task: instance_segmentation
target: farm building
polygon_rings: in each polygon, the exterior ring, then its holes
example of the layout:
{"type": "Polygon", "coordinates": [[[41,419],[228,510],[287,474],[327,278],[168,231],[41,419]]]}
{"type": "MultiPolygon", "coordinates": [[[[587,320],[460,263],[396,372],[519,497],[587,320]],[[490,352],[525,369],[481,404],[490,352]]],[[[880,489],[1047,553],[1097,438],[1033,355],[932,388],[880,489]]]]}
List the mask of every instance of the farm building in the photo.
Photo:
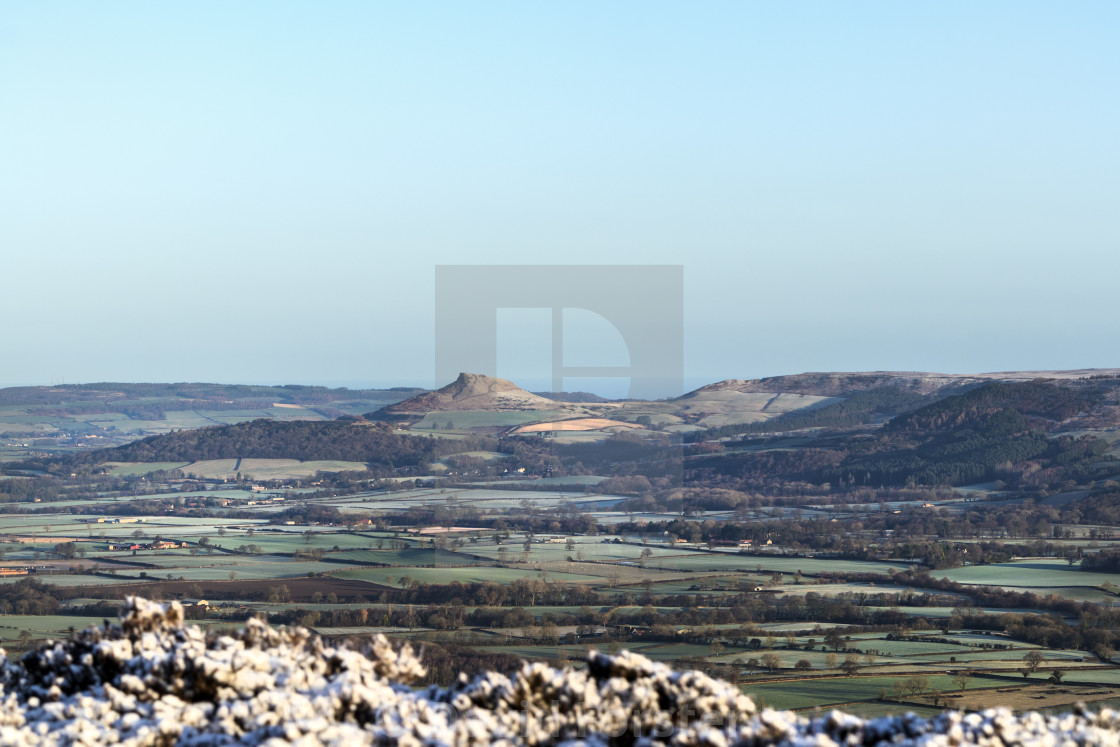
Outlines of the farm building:
{"type": "Polygon", "coordinates": [[[187,542],[182,542],[162,540],[158,540],[148,545],[149,549],[157,550],[166,549],[174,549],[187,546],[187,542]]]}

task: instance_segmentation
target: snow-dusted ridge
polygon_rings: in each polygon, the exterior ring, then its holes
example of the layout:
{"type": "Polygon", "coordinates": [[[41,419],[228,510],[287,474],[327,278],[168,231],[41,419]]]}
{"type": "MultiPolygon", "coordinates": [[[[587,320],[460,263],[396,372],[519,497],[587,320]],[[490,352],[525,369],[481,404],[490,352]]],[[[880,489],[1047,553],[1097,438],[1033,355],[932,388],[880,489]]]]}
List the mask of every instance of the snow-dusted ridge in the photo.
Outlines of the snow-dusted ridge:
{"type": "Polygon", "coordinates": [[[185,625],[180,604],[161,605],[131,597],[119,625],[88,629],[65,641],[48,643],[15,661],[0,657],[0,745],[251,745],[495,745],[659,745],[729,747],[873,745],[1092,747],[1120,747],[1120,711],[1047,717],[996,710],[970,715],[949,712],[928,720],[911,716],[864,720],[835,712],[812,720],[773,710],[759,711],[736,687],[697,672],[678,672],[634,654],[591,654],[584,670],[558,670],[544,664],[527,664],[511,677],[491,672],[446,688],[409,689],[406,683],[424,675],[423,665],[407,646],[395,651],[384,637],[376,636],[364,650],[328,647],[303,628],[274,630],[253,620],[237,635],[206,635],[197,626],[185,625]]]}

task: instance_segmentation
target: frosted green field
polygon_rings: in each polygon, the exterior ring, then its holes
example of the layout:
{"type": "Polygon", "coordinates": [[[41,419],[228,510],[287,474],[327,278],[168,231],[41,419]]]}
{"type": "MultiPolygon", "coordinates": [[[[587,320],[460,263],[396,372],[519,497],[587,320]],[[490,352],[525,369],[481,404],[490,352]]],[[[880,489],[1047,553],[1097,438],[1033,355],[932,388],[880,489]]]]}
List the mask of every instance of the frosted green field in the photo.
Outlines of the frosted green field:
{"type": "Polygon", "coordinates": [[[699,423],[708,428],[728,425],[763,421],[787,412],[827,405],[840,399],[787,393],[741,392],[728,389],[701,392],[678,400],[672,406],[683,416],[700,416],[699,423]]]}
{"type": "Polygon", "coordinates": [[[853,639],[852,645],[862,651],[876,651],[885,656],[900,657],[912,657],[942,654],[950,655],[970,652],[969,648],[955,645],[916,641],[886,640],[878,638],[866,639],[853,639]]]}
{"type": "Polygon", "coordinates": [[[475,411],[446,411],[428,414],[412,428],[413,431],[422,430],[467,430],[472,428],[519,425],[532,422],[543,422],[552,420],[565,415],[562,411],[542,410],[532,411],[507,411],[497,412],[475,411]],[[448,422],[453,426],[447,429],[448,422]]]}
{"type": "Polygon", "coordinates": [[[334,566],[336,572],[329,574],[337,578],[360,580],[383,584],[391,577],[395,580],[395,585],[400,585],[400,579],[406,575],[420,583],[508,583],[521,578],[542,578],[553,582],[576,583],[584,583],[603,582],[601,577],[576,574],[543,572],[533,568],[470,567],[466,568],[367,568],[337,571],[338,566],[334,566]]]}
{"type": "MultiPolygon", "coordinates": [[[[131,577],[110,577],[102,575],[67,574],[37,575],[36,580],[62,587],[83,586],[92,586],[123,583],[140,583],[140,579],[131,577]]],[[[0,576],[0,584],[11,584],[28,578],[28,576],[0,576]]]]}
{"type": "MultiPolygon", "coordinates": [[[[555,561],[566,560],[569,556],[580,560],[605,562],[620,561],[637,562],[645,548],[636,545],[590,542],[585,538],[572,538],[575,544],[574,549],[568,550],[565,542],[532,544],[532,548],[529,554],[531,559],[537,561],[555,561]]],[[[464,547],[464,551],[494,559],[500,557],[499,546],[489,543],[475,546],[469,544],[464,547]]],[[[646,561],[647,566],[658,566],[657,559],[662,559],[666,568],[670,567],[668,560],[677,557],[671,550],[660,548],[649,548],[654,555],[646,561]]],[[[519,556],[523,549],[524,538],[513,537],[501,546],[511,556],[519,556]]]]}
{"type": "MultiPolygon", "coordinates": [[[[572,475],[574,476],[540,478],[529,481],[529,484],[536,486],[549,485],[563,486],[582,485],[596,485],[608,478],[600,476],[588,475],[572,475]]],[[[507,485],[516,484],[509,481],[491,481],[487,482],[470,483],[484,488],[495,485],[507,485]]],[[[600,500],[599,497],[582,496],[586,500],[600,500]]]]}
{"type": "Polygon", "coordinates": [[[1068,673],[1068,679],[1073,682],[1084,682],[1094,684],[1098,684],[1116,686],[1120,686],[1120,669],[1110,668],[1111,669],[1089,670],[1082,670],[1072,671],[1068,673]]]}
{"type": "MultiPolygon", "coordinates": [[[[693,570],[716,571],[728,571],[733,570],[756,571],[760,566],[763,572],[780,572],[784,574],[794,574],[798,569],[807,574],[834,572],[886,574],[889,569],[899,570],[900,565],[882,562],[805,558],[791,558],[776,556],[760,556],[735,553],[714,553],[690,552],[671,559],[649,562],[649,566],[656,567],[661,563],[666,567],[693,570]]],[[[786,579],[787,584],[793,579],[786,579]]]]}
{"type": "Polygon", "coordinates": [[[309,461],[303,462],[292,459],[245,459],[241,460],[231,459],[221,459],[194,462],[180,468],[185,474],[206,479],[233,479],[239,474],[250,479],[265,480],[301,479],[311,477],[320,472],[366,471],[367,467],[366,463],[330,460],[309,461]]]}
{"type": "Polygon", "coordinates": [[[475,565],[485,562],[464,553],[425,548],[425,549],[391,550],[349,550],[328,555],[331,560],[352,562],[356,564],[377,564],[401,566],[454,565],[475,565]]]}
{"type": "MultiPolygon", "coordinates": [[[[1032,648],[1019,644],[1016,649],[1005,650],[963,649],[957,652],[931,655],[930,659],[945,663],[949,662],[949,657],[953,656],[957,662],[1010,662],[1017,668],[1022,666],[1023,655],[1032,648]]],[[[1059,650],[1039,649],[1049,663],[1065,665],[1088,663],[1095,661],[1095,657],[1086,652],[1059,650]]]]}
{"type": "Polygon", "coordinates": [[[1098,588],[1088,587],[1065,587],[1061,586],[1055,587],[1048,586],[1044,587],[1006,587],[1018,591],[1030,592],[1045,596],[1055,594],[1064,598],[1079,602],[1087,602],[1120,605],[1120,598],[1115,594],[1110,593],[1098,588]]]}
{"type": "Polygon", "coordinates": [[[170,471],[183,468],[190,464],[189,462],[154,462],[150,463],[134,462],[129,463],[121,462],[111,463],[111,468],[109,474],[116,477],[140,476],[150,474],[156,471],[170,471]]]}
{"type": "MultiPolygon", "coordinates": [[[[798,709],[876,699],[881,689],[889,692],[899,677],[870,676],[812,679],[774,683],[750,683],[741,687],[747,695],[757,695],[763,698],[767,706],[779,709],[798,709]]],[[[931,686],[937,690],[956,689],[951,677],[944,675],[929,676],[931,686]]],[[[980,678],[974,678],[968,682],[968,689],[992,688],[993,684],[980,678]]]]}
{"type": "Polygon", "coordinates": [[[20,631],[26,630],[36,638],[66,635],[70,629],[81,630],[91,626],[100,626],[104,618],[61,615],[47,615],[43,616],[23,615],[1,615],[0,620],[0,642],[13,641],[18,640],[20,631]]]}
{"type": "Polygon", "coordinates": [[[314,573],[326,573],[339,570],[340,565],[321,562],[254,558],[238,565],[211,567],[193,567],[148,569],[144,571],[121,571],[116,574],[117,578],[125,580],[140,580],[146,578],[150,580],[168,579],[194,581],[203,580],[229,580],[231,571],[235,573],[235,578],[243,580],[282,579],[304,576],[314,573]]]}
{"type": "Polygon", "coordinates": [[[1071,566],[1063,559],[1030,559],[1001,564],[971,566],[931,572],[933,576],[966,584],[1043,589],[1053,587],[1096,587],[1107,583],[1120,584],[1120,574],[1112,574],[1081,571],[1077,565],[1071,566]]]}
{"type": "Polygon", "coordinates": [[[369,493],[356,496],[345,496],[317,501],[325,505],[333,505],[353,513],[376,511],[394,511],[420,506],[468,506],[495,511],[517,509],[526,501],[542,508],[554,507],[567,503],[578,503],[589,500],[600,501],[620,500],[619,496],[604,495],[591,498],[582,492],[576,492],[559,485],[556,490],[535,491],[511,489],[504,490],[491,488],[435,489],[369,493]]]}
{"type": "MultiPolygon", "coordinates": [[[[213,544],[232,550],[241,546],[256,545],[266,553],[292,553],[303,550],[320,549],[330,551],[336,546],[343,550],[364,550],[376,546],[378,539],[351,533],[333,531],[323,531],[319,528],[308,528],[286,533],[257,531],[251,536],[244,530],[229,531],[223,536],[211,531],[206,534],[213,544]],[[303,536],[303,531],[312,531],[310,537],[303,536]]],[[[388,546],[388,540],[382,540],[388,546]]],[[[401,538],[398,542],[408,540],[401,538]]],[[[331,557],[337,556],[332,552],[331,557]]]]}
{"type": "Polygon", "coordinates": [[[282,421],[299,420],[310,420],[321,421],[327,419],[310,409],[294,408],[268,407],[254,410],[170,410],[165,412],[162,420],[120,419],[115,413],[90,415],[85,421],[91,425],[105,427],[113,426],[124,431],[140,430],[148,434],[166,433],[173,430],[194,429],[218,425],[229,424],[264,418],[282,421]]]}

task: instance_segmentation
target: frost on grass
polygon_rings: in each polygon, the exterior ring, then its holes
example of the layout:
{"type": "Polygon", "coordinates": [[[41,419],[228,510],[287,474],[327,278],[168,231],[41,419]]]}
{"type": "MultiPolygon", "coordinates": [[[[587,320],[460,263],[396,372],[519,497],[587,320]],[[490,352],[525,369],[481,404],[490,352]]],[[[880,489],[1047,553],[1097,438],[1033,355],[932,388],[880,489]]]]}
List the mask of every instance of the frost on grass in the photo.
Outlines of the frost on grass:
{"type": "Polygon", "coordinates": [[[207,745],[250,744],[442,746],[585,745],[712,747],[787,745],[791,747],[830,747],[858,745],[1120,747],[1120,712],[1053,717],[1015,716],[1003,709],[968,715],[947,713],[929,720],[911,716],[864,720],[838,713],[811,720],[772,710],[760,712],[736,687],[697,672],[678,672],[634,654],[591,654],[583,670],[559,670],[543,664],[527,664],[511,677],[492,672],[445,687],[414,690],[407,685],[425,676],[422,664],[407,645],[397,650],[381,635],[363,649],[327,646],[302,628],[274,630],[254,619],[237,635],[206,635],[196,626],[186,625],[178,602],[166,606],[131,597],[119,625],[84,630],[65,641],[48,643],[13,662],[0,655],[0,745],[207,745]]]}

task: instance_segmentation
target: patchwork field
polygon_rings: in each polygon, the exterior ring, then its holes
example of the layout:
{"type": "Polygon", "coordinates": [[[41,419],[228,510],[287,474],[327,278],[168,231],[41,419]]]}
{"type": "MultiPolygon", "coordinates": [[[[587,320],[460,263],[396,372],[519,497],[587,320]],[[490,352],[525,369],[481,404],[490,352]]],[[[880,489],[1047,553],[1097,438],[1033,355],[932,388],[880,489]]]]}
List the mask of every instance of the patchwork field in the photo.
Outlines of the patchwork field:
{"type": "Polygon", "coordinates": [[[520,426],[511,432],[516,433],[533,433],[549,431],[561,432],[574,431],[623,430],[638,428],[642,427],[633,423],[603,418],[579,418],[575,419],[538,423],[520,426]]]}
{"type": "MultiPolygon", "coordinates": [[[[1080,602],[1112,604],[1120,574],[1090,574],[1056,557],[930,571],[933,577],[968,585],[1037,591],[1040,598],[1011,607],[968,587],[940,589],[920,572],[934,567],[884,550],[885,533],[868,528],[849,546],[814,551],[800,536],[783,545],[783,526],[800,521],[826,540],[893,512],[936,511],[941,520],[967,508],[965,496],[949,492],[921,502],[893,493],[890,501],[829,502],[829,496],[808,490],[799,504],[721,488],[744,502],[693,510],[667,489],[651,490],[648,508],[628,494],[599,494],[594,487],[614,473],[614,465],[596,463],[562,477],[528,459],[545,441],[534,436],[527,447],[472,434],[472,428],[501,430],[529,422],[534,430],[556,427],[539,413],[446,412],[424,418],[425,435],[461,437],[428,462],[423,476],[405,467],[383,482],[367,473],[306,483],[318,473],[364,472],[365,462],[243,458],[182,462],[112,462],[98,490],[84,484],[41,505],[25,495],[0,507],[0,639],[17,650],[35,640],[65,634],[131,593],[196,602],[188,614],[212,626],[234,626],[252,615],[268,613],[276,623],[306,625],[324,636],[359,639],[381,631],[435,653],[433,670],[453,656],[457,673],[485,661],[516,668],[516,657],[577,663],[590,650],[635,650],[655,660],[695,667],[737,681],[744,690],[772,707],[839,708],[866,715],[932,710],[936,704],[978,708],[1005,702],[1050,709],[1079,699],[1104,703],[1120,686],[1120,669],[1105,650],[1080,650],[1072,632],[1097,624],[1080,602]],[[759,533],[748,554],[720,529],[734,523],[748,531],[774,520],[774,544],[759,533]],[[676,542],[695,535],[701,529],[704,541],[676,542]]],[[[742,395],[728,407],[750,403],[759,417],[829,403],[829,398],[742,395]]],[[[804,445],[796,438],[730,446],[724,452],[785,454],[804,445]]],[[[616,407],[611,418],[579,424],[601,429],[638,415],[616,407]]],[[[214,413],[166,410],[164,425],[214,413]]],[[[731,412],[694,410],[687,418],[732,418],[731,412]]],[[[294,417],[307,409],[281,401],[276,409],[294,417]]],[[[89,424],[127,421],[121,413],[89,424]]],[[[247,410],[224,410],[224,418],[242,417],[247,410]]],[[[1063,539],[1088,550],[1089,539],[1063,539]]],[[[542,466],[556,454],[545,447],[542,466]]]]}
{"type": "Polygon", "coordinates": [[[1102,586],[1106,584],[1120,584],[1120,574],[1082,572],[1078,566],[1059,559],[1032,559],[1000,564],[963,567],[933,573],[935,577],[948,579],[962,583],[1013,588],[1052,589],[1102,586]]]}
{"type": "MultiPolygon", "coordinates": [[[[312,477],[320,472],[366,471],[366,464],[359,462],[331,461],[302,461],[287,459],[226,459],[193,462],[179,467],[188,476],[206,479],[231,480],[239,476],[256,480],[292,480],[312,477]]],[[[139,465],[130,465],[132,469],[139,469],[139,465]]]]}

